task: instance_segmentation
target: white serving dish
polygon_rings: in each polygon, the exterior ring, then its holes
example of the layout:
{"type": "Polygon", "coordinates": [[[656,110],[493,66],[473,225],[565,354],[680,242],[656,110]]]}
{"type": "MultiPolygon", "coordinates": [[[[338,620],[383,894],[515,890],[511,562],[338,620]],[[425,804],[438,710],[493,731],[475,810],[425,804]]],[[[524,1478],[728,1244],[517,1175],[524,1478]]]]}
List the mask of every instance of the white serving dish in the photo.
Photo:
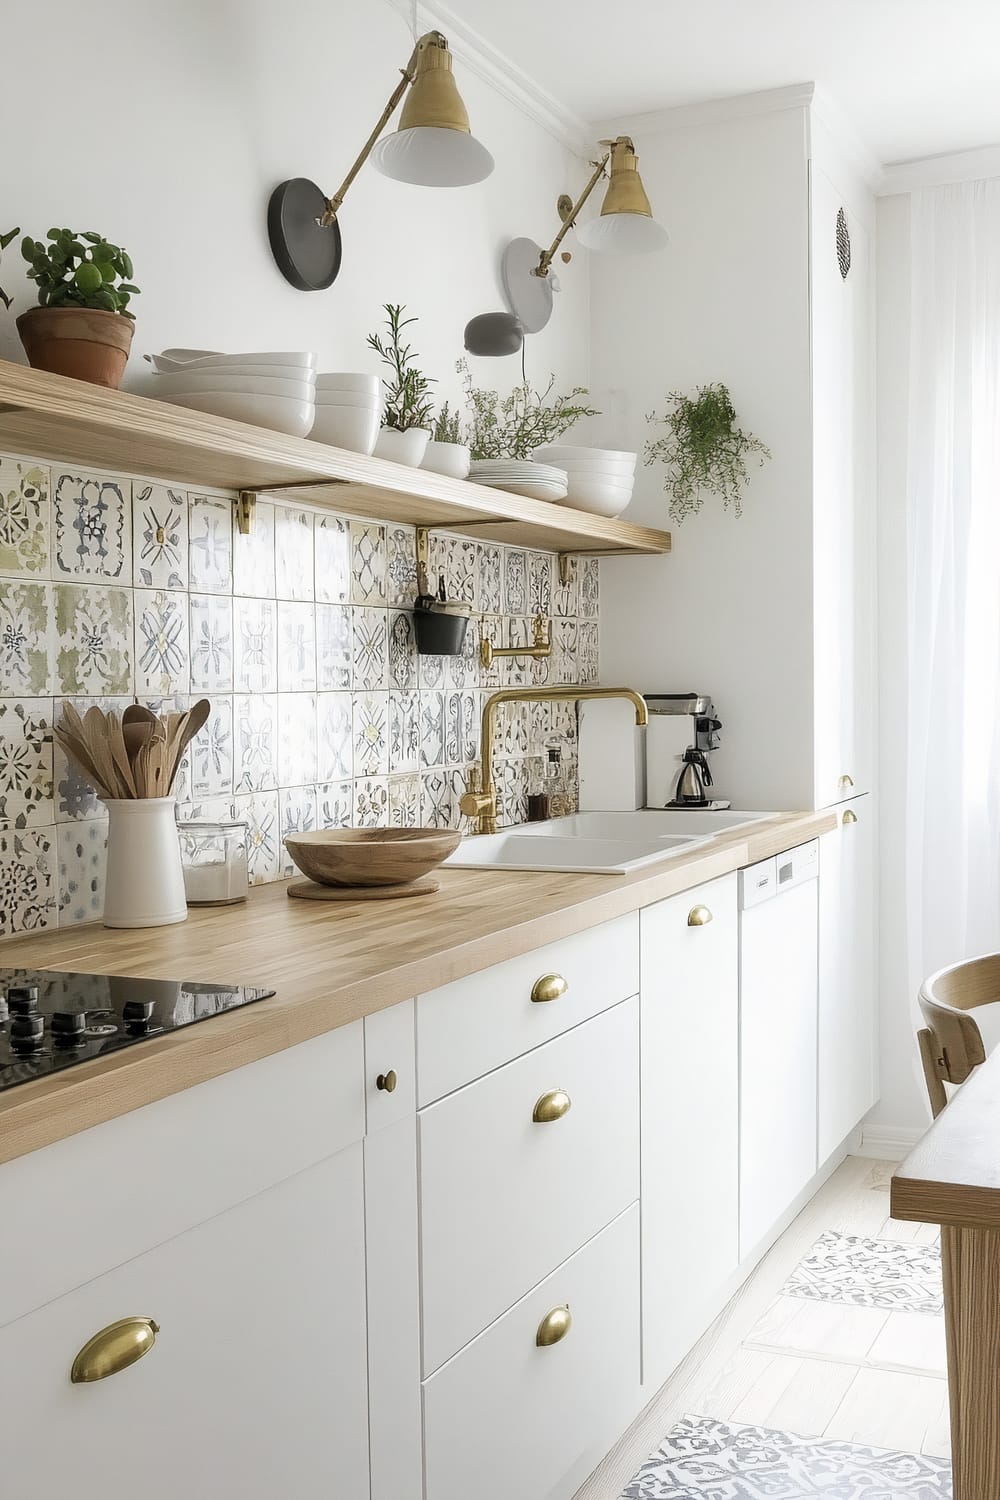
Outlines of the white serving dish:
{"type": "Polygon", "coordinates": [[[470,466],[470,451],[468,446],[456,443],[431,440],[428,445],[420,468],[450,477],[461,479],[468,477],[470,466]]]}
{"type": "Polygon", "coordinates": [[[178,349],[167,349],[156,355],[149,356],[150,362],[161,361],[172,369],[219,368],[240,364],[277,365],[315,369],[317,362],[316,353],[306,351],[275,351],[232,353],[178,349]]]}
{"type": "Polygon", "coordinates": [[[228,393],[279,397],[291,400],[314,400],[314,387],[311,380],[270,379],[258,376],[231,376],[221,371],[165,375],[161,374],[155,377],[155,389],[165,400],[180,394],[198,394],[203,392],[222,391],[228,393]]]}
{"type": "Polygon", "coordinates": [[[638,453],[590,447],[555,444],[542,446],[533,450],[532,457],[546,463],[561,464],[563,460],[591,460],[619,464],[628,463],[634,471],[638,453]]]}
{"type": "Polygon", "coordinates": [[[314,400],[292,400],[278,396],[221,391],[203,392],[171,395],[170,400],[173,404],[301,437],[307,436],[313,424],[315,413],[314,400]]]}
{"type": "Polygon", "coordinates": [[[351,373],[321,372],[317,375],[317,390],[366,392],[377,396],[381,396],[381,381],[379,376],[365,373],[351,373]]]}
{"type": "Polygon", "coordinates": [[[310,437],[314,440],[351,451],[371,455],[378,437],[381,419],[380,405],[368,410],[358,408],[317,405],[310,437]]]}
{"type": "Polygon", "coordinates": [[[566,497],[566,487],[553,482],[535,481],[528,479],[505,479],[488,481],[476,476],[472,481],[510,493],[523,495],[530,498],[558,502],[566,497]]]}

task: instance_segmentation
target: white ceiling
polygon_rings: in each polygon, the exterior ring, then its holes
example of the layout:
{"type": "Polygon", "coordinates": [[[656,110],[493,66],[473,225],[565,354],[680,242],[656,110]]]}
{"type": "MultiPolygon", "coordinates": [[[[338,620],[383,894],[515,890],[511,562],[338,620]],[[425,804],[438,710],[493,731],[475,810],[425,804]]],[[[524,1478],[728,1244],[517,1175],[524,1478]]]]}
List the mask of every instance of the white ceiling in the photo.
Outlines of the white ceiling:
{"type": "Polygon", "coordinates": [[[454,13],[568,109],[591,122],[797,83],[814,82],[830,97],[874,156],[883,164],[1000,143],[1000,0],[612,0],[451,0],[454,13]]]}

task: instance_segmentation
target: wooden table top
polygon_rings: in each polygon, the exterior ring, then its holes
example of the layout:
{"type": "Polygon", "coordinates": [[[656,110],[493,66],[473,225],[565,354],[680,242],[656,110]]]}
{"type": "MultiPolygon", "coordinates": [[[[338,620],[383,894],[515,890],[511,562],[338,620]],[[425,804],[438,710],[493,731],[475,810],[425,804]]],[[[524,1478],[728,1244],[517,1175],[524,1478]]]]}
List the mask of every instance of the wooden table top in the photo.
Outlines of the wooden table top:
{"type": "Polygon", "coordinates": [[[891,1186],[891,1211],[894,1218],[956,1226],[1000,1228],[1000,1051],[994,1052],[952,1097],[948,1105],[894,1174],[891,1186]]]}
{"type": "Polygon", "coordinates": [[[31,967],[153,978],[254,985],[277,990],[274,997],[89,1062],[0,1094],[0,1163],[442,985],[757,862],[835,828],[837,813],[788,813],[718,838],[689,852],[624,876],[460,869],[439,869],[441,888],[435,895],[405,901],[330,903],[289,900],[284,882],[254,888],[246,905],[193,909],[184,923],[152,929],[114,930],[95,924],[30,935],[0,944],[0,967],[31,967]]]}

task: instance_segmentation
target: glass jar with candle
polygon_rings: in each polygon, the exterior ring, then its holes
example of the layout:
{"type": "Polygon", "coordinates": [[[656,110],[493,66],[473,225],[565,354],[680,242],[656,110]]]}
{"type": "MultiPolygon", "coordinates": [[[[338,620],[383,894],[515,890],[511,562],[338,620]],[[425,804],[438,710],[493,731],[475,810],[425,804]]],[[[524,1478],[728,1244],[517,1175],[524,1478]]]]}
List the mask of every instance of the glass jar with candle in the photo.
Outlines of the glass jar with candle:
{"type": "Polygon", "coordinates": [[[240,821],[191,821],[178,824],[185,893],[188,906],[231,904],[246,900],[248,891],[247,824],[240,821]]]}

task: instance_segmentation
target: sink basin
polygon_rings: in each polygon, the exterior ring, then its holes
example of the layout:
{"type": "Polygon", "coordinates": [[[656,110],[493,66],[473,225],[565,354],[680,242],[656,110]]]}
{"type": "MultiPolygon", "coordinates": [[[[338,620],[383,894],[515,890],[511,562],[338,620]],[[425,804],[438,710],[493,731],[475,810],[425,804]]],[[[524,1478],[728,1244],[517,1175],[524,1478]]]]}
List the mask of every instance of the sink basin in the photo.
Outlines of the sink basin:
{"type": "Polygon", "coordinates": [[[660,839],[666,836],[703,837],[719,834],[776,816],[771,813],[700,809],[664,809],[623,812],[585,812],[517,828],[517,832],[528,835],[596,839],[660,839]]]}

